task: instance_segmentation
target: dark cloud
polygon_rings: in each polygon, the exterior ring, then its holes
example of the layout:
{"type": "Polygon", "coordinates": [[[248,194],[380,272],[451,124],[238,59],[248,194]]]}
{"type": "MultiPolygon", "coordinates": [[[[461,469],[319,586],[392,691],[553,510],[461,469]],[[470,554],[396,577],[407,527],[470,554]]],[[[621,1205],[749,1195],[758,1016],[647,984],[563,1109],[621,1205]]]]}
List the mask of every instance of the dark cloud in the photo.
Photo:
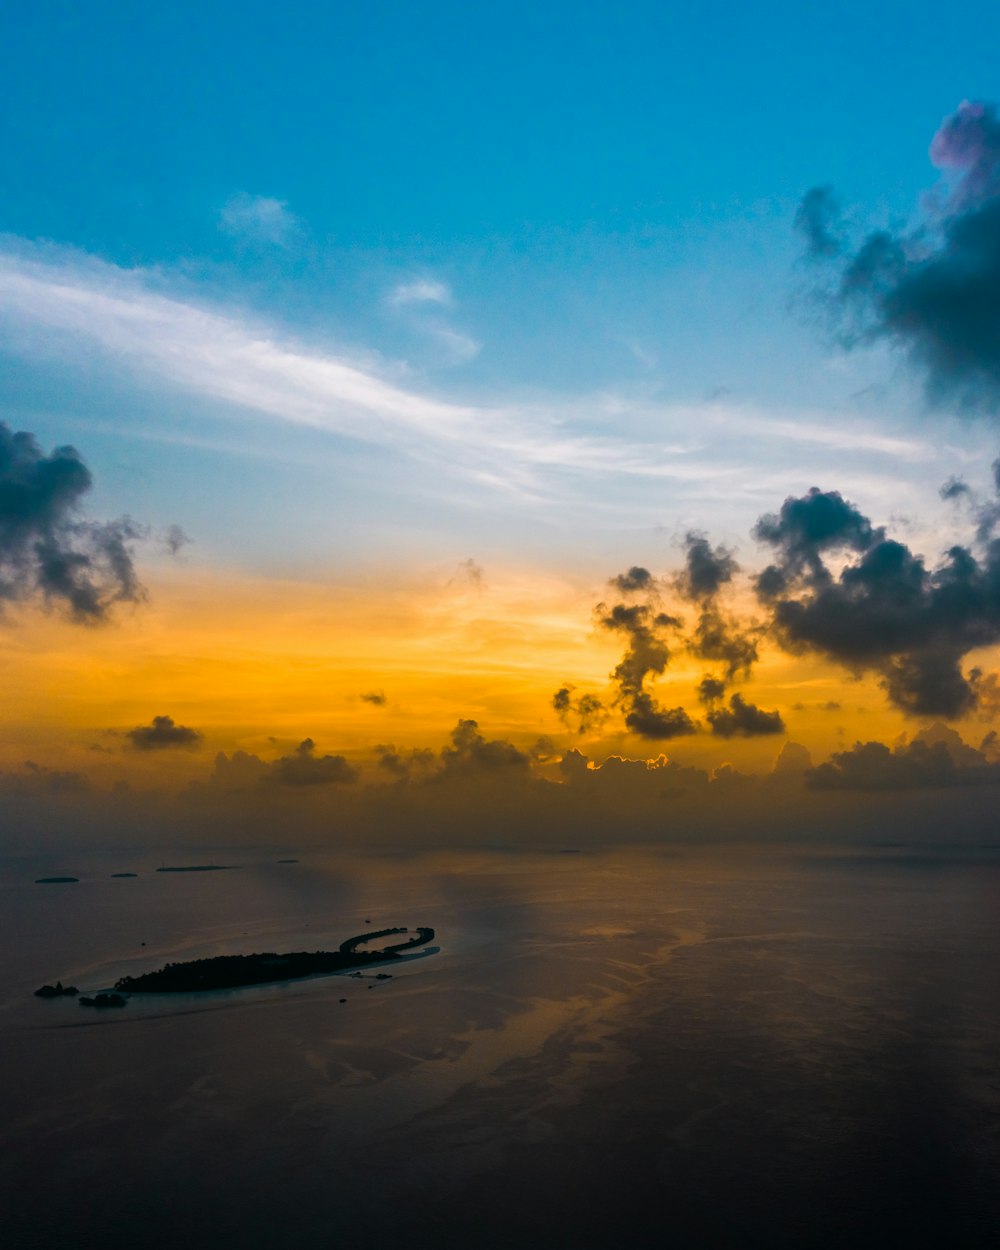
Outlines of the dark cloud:
{"type": "Polygon", "coordinates": [[[462,775],[491,773],[496,774],[519,773],[527,777],[530,770],[530,757],[506,740],[486,740],[479,731],[478,723],[471,719],[459,720],[451,735],[451,744],[443,748],[440,755],[439,778],[450,778],[462,775]]]}
{"type": "Polygon", "coordinates": [[[552,706],[568,729],[573,729],[572,720],[576,719],[576,732],[581,735],[589,733],[604,723],[609,713],[603,702],[598,696],[591,694],[574,695],[574,688],[570,683],[556,691],[552,698],[552,706]]]}
{"type": "Polygon", "coordinates": [[[627,593],[648,591],[654,588],[655,580],[649,570],[639,566],[632,566],[626,572],[611,579],[610,585],[621,593],[627,593]]]}
{"type": "Polygon", "coordinates": [[[193,749],[199,745],[203,735],[197,730],[175,723],[172,717],[166,715],[154,716],[150,725],[135,727],[125,734],[135,749],[146,751],[177,748],[193,749]]]}
{"type": "Polygon", "coordinates": [[[178,525],[172,524],[168,528],[164,537],[166,548],[170,555],[176,556],[184,546],[192,544],[194,540],[178,525]]]}
{"type": "Polygon", "coordinates": [[[971,496],[971,488],[961,479],[952,475],[939,489],[939,494],[942,500],[949,501],[954,501],[971,496]]]}
{"type": "Polygon", "coordinates": [[[402,750],[391,744],[378,744],[374,749],[377,757],[379,769],[400,782],[406,782],[417,776],[427,777],[437,766],[437,755],[429,749],[425,748],[402,750]]]}
{"type": "Polygon", "coordinates": [[[807,256],[812,259],[824,259],[841,255],[845,246],[841,231],[840,206],[830,186],[819,186],[807,191],[801,201],[793,224],[805,240],[807,256]]]}
{"type": "Polygon", "coordinates": [[[659,610],[655,602],[633,604],[597,605],[596,618],[600,627],[625,636],[627,643],[625,654],[611,675],[618,689],[617,701],[624,711],[626,727],[637,735],[655,740],[664,740],[696,732],[696,726],[682,707],[664,708],[647,687],[647,683],[664,673],[672,656],[667,636],[683,626],[679,619],[659,610]]]}
{"type": "Polygon", "coordinates": [[[317,756],[314,740],[305,737],[291,753],[268,762],[253,754],[238,750],[230,757],[221,752],[216,757],[212,776],[207,786],[195,784],[194,791],[213,790],[229,794],[241,792],[260,792],[262,788],[273,789],[279,787],[298,789],[309,789],[332,785],[351,784],[359,778],[359,772],[342,754],[317,756]]]}
{"type": "Polygon", "coordinates": [[[763,736],[783,733],[785,729],[784,723],[778,711],[766,712],[746,700],[738,692],[731,696],[728,707],[718,706],[710,709],[706,716],[714,735],[725,738],[763,736]]]}
{"type": "Polygon", "coordinates": [[[386,706],[387,698],[383,690],[373,690],[366,692],[362,692],[359,697],[362,701],[378,707],[386,706]]]}
{"type": "Polygon", "coordinates": [[[684,538],[685,554],[685,567],[674,579],[675,587],[682,596],[694,602],[703,602],[717,596],[722,587],[730,582],[739,568],[730,551],[722,546],[712,548],[706,536],[695,531],[689,531],[684,538]]]}
{"type": "Polygon", "coordinates": [[[90,783],[85,775],[75,771],[53,769],[27,759],[24,763],[24,773],[0,773],[0,790],[7,794],[22,796],[68,796],[86,793],[90,790],[90,783]]]}
{"type": "Polygon", "coordinates": [[[833,754],[830,760],[807,772],[807,785],[814,790],[902,790],[1000,784],[1000,765],[990,762],[985,754],[965,744],[958,735],[942,726],[936,727],[893,749],[879,742],[856,743],[850,750],[833,754]]]}
{"type": "Polygon", "coordinates": [[[706,675],[698,685],[698,696],[700,701],[706,704],[712,704],[723,698],[727,687],[726,682],[706,675]]]}
{"type": "Polygon", "coordinates": [[[352,783],[358,779],[358,772],[343,755],[315,755],[315,742],[310,738],[305,738],[292,754],[273,761],[267,778],[278,785],[297,787],[352,783]]]}
{"type": "Polygon", "coordinates": [[[755,578],[758,596],[771,610],[771,625],[775,638],[790,652],[816,651],[856,672],[875,671],[894,705],[909,714],[957,717],[973,709],[976,691],[962,672],[961,661],[972,650],[1000,640],[1000,543],[991,543],[980,560],[968,547],[952,546],[939,566],[931,570],[903,544],[890,539],[839,494],[812,489],[803,498],[786,500],[777,516],[762,517],[754,535],[774,549],[778,559],[755,578]],[[836,572],[826,564],[830,554],[847,561],[836,572]]]}
{"type": "Polygon", "coordinates": [[[720,663],[724,666],[726,680],[730,681],[739,674],[748,677],[758,658],[758,640],[763,629],[754,622],[743,624],[711,604],[701,611],[694,629],[687,641],[688,648],[697,658],[720,663]]]}
{"type": "Polygon", "coordinates": [[[144,595],[135,571],[131,544],[145,533],[127,517],[103,524],[79,518],[80,503],[92,484],[91,475],[76,449],[61,446],[46,456],[32,435],[14,431],[0,421],[0,601],[18,601],[40,596],[45,602],[63,607],[76,622],[95,624],[103,623],[115,602],[137,602],[144,595]]]}
{"type": "Polygon", "coordinates": [[[665,708],[649,692],[639,691],[631,697],[625,719],[625,723],[628,729],[639,736],[653,740],[667,740],[696,733],[698,727],[683,707],[665,708]]]}
{"type": "Polygon", "coordinates": [[[812,756],[808,749],[801,744],[790,741],[785,743],[776,758],[771,773],[771,778],[784,779],[801,778],[812,768],[812,756]]]}
{"type": "Polygon", "coordinates": [[[674,577],[674,587],[684,598],[699,605],[700,611],[695,627],[686,640],[687,649],[698,658],[723,664],[727,682],[740,673],[747,678],[758,658],[759,627],[752,623],[741,623],[719,606],[718,596],[740,570],[730,550],[720,545],[713,548],[704,534],[690,530],[685,537],[685,567],[674,577]]]}
{"type": "MultiPolygon", "coordinates": [[[[931,398],[954,397],[991,411],[1000,407],[1000,120],[993,105],[967,101],[941,125],[931,144],[931,160],[944,174],[944,188],[928,199],[924,222],[909,232],[876,231],[844,257],[835,287],[825,296],[848,345],[883,340],[900,347],[923,373],[931,398]]],[[[805,195],[795,222],[805,235],[810,256],[836,258],[842,254],[832,230],[832,199],[827,188],[815,188],[805,195]]]]}

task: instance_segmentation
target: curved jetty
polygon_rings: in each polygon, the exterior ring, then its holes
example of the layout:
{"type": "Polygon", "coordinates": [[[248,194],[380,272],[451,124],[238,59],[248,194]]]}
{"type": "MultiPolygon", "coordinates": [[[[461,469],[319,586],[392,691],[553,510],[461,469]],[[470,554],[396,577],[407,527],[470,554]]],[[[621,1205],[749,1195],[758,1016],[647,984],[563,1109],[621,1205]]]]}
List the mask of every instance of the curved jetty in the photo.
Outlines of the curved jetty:
{"type": "Polygon", "coordinates": [[[419,927],[413,937],[399,943],[376,950],[358,951],[356,946],[384,936],[409,932],[405,927],[367,933],[345,941],[337,951],[293,952],[280,954],[273,952],[219,956],[179,963],[169,963],[159,970],[133,977],[127,976],[116,981],[115,989],[129,994],[150,993],[198,992],[260,985],[324,974],[332,974],[398,959],[401,952],[431,942],[435,936],[433,928],[419,927]]]}

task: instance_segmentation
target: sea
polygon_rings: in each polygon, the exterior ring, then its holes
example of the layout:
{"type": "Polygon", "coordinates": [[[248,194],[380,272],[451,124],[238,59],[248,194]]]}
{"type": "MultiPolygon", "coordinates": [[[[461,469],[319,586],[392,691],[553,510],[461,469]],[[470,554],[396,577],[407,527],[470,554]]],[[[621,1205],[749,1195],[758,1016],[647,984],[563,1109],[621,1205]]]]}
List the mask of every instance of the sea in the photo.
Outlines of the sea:
{"type": "Polygon", "coordinates": [[[1000,850],[992,847],[783,845],[380,854],[260,848],[25,857],[0,860],[0,1235],[9,1250],[240,1247],[573,1250],[884,1247],[985,1248],[1000,1245],[1000,850]],[[32,993],[58,979],[89,994],[166,963],[224,954],[331,949],[364,930],[433,926],[433,946],[379,979],[341,975],[205,994],[147,995],[103,1011],[32,993]]]}

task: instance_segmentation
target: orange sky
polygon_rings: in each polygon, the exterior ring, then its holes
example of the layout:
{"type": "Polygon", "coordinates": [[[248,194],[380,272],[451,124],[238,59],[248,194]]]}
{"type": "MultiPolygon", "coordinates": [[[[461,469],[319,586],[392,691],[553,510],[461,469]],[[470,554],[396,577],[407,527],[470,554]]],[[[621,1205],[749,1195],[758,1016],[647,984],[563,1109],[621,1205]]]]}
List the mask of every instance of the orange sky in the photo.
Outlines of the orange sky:
{"type": "MultiPolygon", "coordinates": [[[[147,602],[102,628],[86,629],[28,608],[11,617],[0,636],[0,678],[8,695],[0,712],[0,767],[16,770],[28,758],[49,767],[75,768],[97,780],[182,781],[205,774],[216,751],[247,750],[270,758],[310,735],[321,749],[362,759],[376,743],[439,747],[460,717],[476,719],[485,733],[527,746],[543,734],[599,760],[610,753],[642,758],[661,754],[710,769],[726,759],[742,768],[765,772],[785,740],[803,742],[818,759],[858,739],[890,740],[920,727],[891,709],[873,680],[856,681],[828,665],[766,649],[746,696],[785,717],[787,735],[727,742],[703,734],[666,743],[646,742],[621,732],[621,717],[613,716],[598,734],[581,738],[561,724],[551,706],[552,693],[564,683],[608,697],[610,672],[621,656],[621,638],[594,629],[591,609],[606,590],[532,572],[496,569],[477,580],[460,567],[436,568],[409,579],[373,574],[370,584],[350,586],[222,575],[191,566],[153,571],[147,602]],[[205,735],[198,751],[138,752],[129,747],[123,733],[156,715],[167,715],[205,735]],[[375,706],[359,696],[372,690],[385,692],[385,706],[375,706]]],[[[681,655],[658,685],[664,700],[699,714],[693,688],[707,666],[681,655]]],[[[986,728],[972,724],[965,737],[976,742],[986,728]]]]}

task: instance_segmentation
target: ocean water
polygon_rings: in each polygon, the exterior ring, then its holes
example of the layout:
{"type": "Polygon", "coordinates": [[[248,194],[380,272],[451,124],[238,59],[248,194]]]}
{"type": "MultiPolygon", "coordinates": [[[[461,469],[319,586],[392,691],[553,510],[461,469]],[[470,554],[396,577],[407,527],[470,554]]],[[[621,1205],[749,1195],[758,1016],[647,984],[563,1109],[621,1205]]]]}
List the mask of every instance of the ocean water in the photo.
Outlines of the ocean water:
{"type": "Polygon", "coordinates": [[[1000,1244],[1000,852],[910,848],[718,849],[542,854],[477,853],[384,858],[301,852],[298,864],[277,864],[289,851],[203,852],[199,862],[234,865],[222,872],[156,873],[165,860],[145,855],[2,861],[0,876],[0,1226],[10,1247],[378,1247],[554,1248],[927,1246],[984,1247],[1000,1244]],[[437,950],[378,983],[341,976],[214,994],[133,998],[123,1011],[93,1012],[68,999],[41,1001],[31,991],[56,977],[90,991],[171,960],[258,950],[327,949],[367,927],[433,925],[437,950]],[[78,884],[35,885],[38,876],[77,875],[78,884]]]}

